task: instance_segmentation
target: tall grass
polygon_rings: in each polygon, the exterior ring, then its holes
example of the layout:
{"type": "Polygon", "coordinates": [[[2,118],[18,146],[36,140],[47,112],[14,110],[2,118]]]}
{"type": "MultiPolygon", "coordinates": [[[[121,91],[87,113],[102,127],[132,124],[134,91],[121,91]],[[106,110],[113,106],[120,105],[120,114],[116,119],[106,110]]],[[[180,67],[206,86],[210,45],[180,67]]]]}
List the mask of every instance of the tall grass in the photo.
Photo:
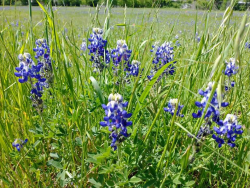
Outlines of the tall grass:
{"type": "Polygon", "coordinates": [[[248,178],[250,161],[249,126],[249,101],[250,83],[249,50],[243,47],[249,39],[249,28],[248,15],[242,12],[233,12],[233,2],[225,12],[161,9],[149,9],[111,8],[111,4],[98,8],[65,8],[58,7],[56,11],[49,5],[40,6],[41,10],[34,6],[28,15],[28,7],[23,7],[1,11],[0,52],[1,65],[0,70],[0,146],[0,183],[1,187],[152,187],[249,187],[250,183],[248,178]],[[230,113],[238,116],[238,121],[244,128],[244,134],[236,139],[236,148],[231,148],[225,144],[221,149],[210,135],[196,147],[196,137],[190,138],[187,134],[196,135],[200,128],[205,122],[203,118],[195,119],[191,115],[198,110],[194,103],[201,100],[198,90],[207,86],[208,82],[215,81],[212,93],[218,88],[224,88],[224,76],[222,72],[225,68],[225,61],[234,56],[240,65],[235,87],[228,92],[223,100],[229,102],[229,106],[220,109],[223,120],[230,113]],[[101,73],[94,73],[88,50],[83,52],[79,49],[83,38],[88,42],[93,27],[100,27],[104,29],[104,35],[108,42],[107,49],[115,48],[117,39],[125,39],[132,52],[131,60],[141,61],[141,77],[130,78],[130,83],[122,82],[116,85],[116,81],[120,81],[121,75],[114,76],[112,72],[112,64],[101,73]],[[44,37],[50,45],[54,78],[54,84],[43,94],[44,108],[42,113],[37,112],[30,99],[30,84],[20,84],[14,74],[19,62],[17,57],[19,53],[28,52],[34,57],[33,49],[35,40],[44,37]],[[110,145],[109,130],[99,125],[105,115],[102,104],[107,104],[109,94],[119,92],[129,104],[127,110],[133,114],[132,118],[133,124],[127,131],[132,134],[118,147],[118,151],[113,151],[110,145]],[[152,59],[151,46],[156,42],[173,41],[176,73],[158,81],[158,77],[172,62],[161,68],[150,82],[147,77],[152,67],[152,59]],[[171,98],[177,98],[184,107],[182,111],[183,118],[176,116],[176,109],[173,117],[162,110],[171,98]],[[30,139],[19,153],[11,145],[15,138],[30,139]],[[180,46],[175,46],[175,35],[179,35],[180,46]],[[196,39],[196,31],[201,39],[199,43],[196,39]]]}

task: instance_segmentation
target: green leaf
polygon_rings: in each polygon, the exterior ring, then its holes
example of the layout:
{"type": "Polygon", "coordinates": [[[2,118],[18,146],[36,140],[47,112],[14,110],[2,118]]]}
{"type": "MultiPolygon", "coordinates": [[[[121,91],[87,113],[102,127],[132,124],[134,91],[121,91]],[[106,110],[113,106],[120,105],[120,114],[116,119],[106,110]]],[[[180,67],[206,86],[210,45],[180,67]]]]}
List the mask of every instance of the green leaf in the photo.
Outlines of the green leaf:
{"type": "Polygon", "coordinates": [[[52,160],[50,160],[46,163],[49,165],[51,165],[58,169],[63,169],[63,167],[60,162],[56,161],[55,162],[52,158],[52,160]]]}
{"type": "Polygon", "coordinates": [[[104,101],[101,89],[100,88],[98,83],[95,78],[91,76],[89,79],[90,79],[95,90],[96,91],[99,98],[102,104],[104,104],[104,101]]]}
{"type": "Polygon", "coordinates": [[[75,139],[77,147],[78,146],[82,146],[82,141],[80,137],[76,137],[75,139]]]}
{"type": "Polygon", "coordinates": [[[38,140],[33,144],[33,148],[35,148],[41,141],[42,140],[38,140]]]}
{"type": "Polygon", "coordinates": [[[173,181],[173,183],[179,185],[177,184],[181,184],[181,182],[179,180],[179,176],[177,176],[173,181]]]}
{"type": "Polygon", "coordinates": [[[188,181],[190,182],[186,182],[185,185],[186,186],[188,186],[189,187],[194,185],[195,183],[195,181],[188,181]]]}
{"type": "Polygon", "coordinates": [[[55,158],[59,158],[58,154],[56,153],[50,153],[50,157],[55,158]]]}
{"type": "Polygon", "coordinates": [[[148,84],[142,94],[139,99],[139,103],[137,103],[135,110],[133,114],[133,118],[135,118],[136,117],[138,112],[139,112],[140,106],[144,101],[148,95],[151,89],[159,77],[160,76],[161,76],[164,71],[165,70],[171,65],[175,62],[173,61],[171,62],[170,62],[165,65],[159,70],[157,72],[152,79],[148,84]]]}
{"type": "Polygon", "coordinates": [[[113,187],[115,185],[113,181],[109,180],[105,182],[107,183],[106,184],[111,187],[113,187]]]}
{"type": "Polygon", "coordinates": [[[98,182],[96,182],[92,177],[91,179],[87,180],[94,185],[94,186],[98,188],[102,186],[102,184],[98,182]]]}
{"type": "Polygon", "coordinates": [[[138,183],[142,181],[140,178],[133,176],[130,180],[129,182],[134,183],[138,183]]]}
{"type": "Polygon", "coordinates": [[[65,180],[65,173],[66,171],[64,169],[63,171],[57,174],[57,179],[65,180]]]}

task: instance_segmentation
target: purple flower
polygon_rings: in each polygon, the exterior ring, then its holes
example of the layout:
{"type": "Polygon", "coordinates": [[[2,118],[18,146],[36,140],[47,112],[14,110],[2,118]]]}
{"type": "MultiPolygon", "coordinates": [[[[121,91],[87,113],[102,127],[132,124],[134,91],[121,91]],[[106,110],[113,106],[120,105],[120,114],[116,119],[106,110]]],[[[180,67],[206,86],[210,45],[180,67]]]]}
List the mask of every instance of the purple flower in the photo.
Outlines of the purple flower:
{"type": "Polygon", "coordinates": [[[229,77],[231,77],[231,76],[236,74],[238,72],[238,68],[240,67],[236,66],[236,63],[234,58],[230,58],[229,62],[225,62],[227,63],[226,68],[224,73],[229,77]]]}
{"type": "Polygon", "coordinates": [[[250,49],[250,43],[248,42],[245,43],[245,48],[246,48],[250,49]]]}
{"type": "Polygon", "coordinates": [[[178,104],[178,99],[170,99],[169,104],[168,102],[168,107],[163,109],[165,110],[163,111],[169,112],[173,117],[176,107],[178,108],[177,111],[176,115],[182,117],[184,117],[184,115],[180,114],[181,109],[182,111],[183,105],[178,104]]]}
{"type": "Polygon", "coordinates": [[[85,39],[83,39],[81,46],[80,50],[81,49],[84,53],[86,51],[87,47],[87,45],[85,39]]]}
{"type": "Polygon", "coordinates": [[[105,49],[107,42],[107,41],[103,39],[103,30],[99,28],[93,28],[93,33],[91,34],[89,39],[88,39],[90,43],[88,47],[89,51],[89,55],[91,55],[91,57],[90,61],[92,61],[93,62],[92,67],[94,67],[94,72],[98,72],[102,71],[105,66],[105,64],[109,64],[110,60],[110,55],[108,50],[105,50],[105,49]]]}
{"type": "Polygon", "coordinates": [[[213,140],[214,138],[215,140],[219,145],[218,144],[219,149],[224,143],[224,140],[218,136],[217,136],[213,134],[212,136],[213,140]]]}
{"type": "Polygon", "coordinates": [[[21,83],[23,83],[28,81],[31,85],[32,89],[31,90],[31,97],[30,97],[33,102],[33,106],[38,107],[39,111],[42,111],[42,99],[41,99],[43,91],[43,88],[48,88],[50,83],[52,83],[53,79],[53,75],[50,54],[50,49],[45,39],[39,39],[37,40],[36,41],[36,46],[37,47],[32,50],[36,53],[35,58],[37,62],[37,64],[35,64],[31,57],[32,56],[28,53],[21,54],[18,56],[19,62],[19,67],[16,67],[17,72],[13,73],[18,77],[22,77],[17,80],[21,83]]]}
{"type": "MultiPolygon", "coordinates": [[[[152,46],[154,48],[150,51],[155,54],[153,55],[155,56],[152,62],[153,64],[153,68],[151,71],[149,76],[148,77],[149,80],[151,80],[158,70],[162,68],[163,66],[172,61],[173,61],[174,56],[173,51],[173,47],[172,47],[170,42],[165,42],[160,46],[158,46],[158,43],[152,46]]],[[[164,75],[173,75],[175,71],[175,68],[173,64],[172,64],[167,68],[165,69],[163,73],[158,79],[159,81],[163,76],[164,75]]],[[[174,64],[176,63],[175,61],[174,64]]]]}
{"type": "Polygon", "coordinates": [[[23,146],[23,145],[27,143],[28,139],[25,139],[24,141],[20,139],[15,139],[15,140],[12,144],[13,148],[14,146],[19,152],[23,146]]]}
{"type": "MultiPolygon", "coordinates": [[[[220,125],[222,124],[222,120],[220,120],[219,103],[217,99],[218,98],[217,93],[217,91],[215,91],[211,100],[209,104],[210,104],[205,114],[204,118],[207,119],[211,118],[213,122],[218,123],[216,124],[220,125]]],[[[193,118],[198,118],[202,117],[203,112],[204,114],[205,107],[211,94],[212,88],[214,84],[214,82],[209,82],[208,86],[205,91],[201,90],[199,90],[199,94],[204,97],[203,98],[201,101],[202,102],[196,101],[195,104],[196,106],[200,108],[202,109],[197,111],[199,112],[192,114],[193,118]]],[[[221,107],[225,107],[229,105],[230,104],[226,102],[222,102],[221,105],[221,107]]]]}
{"type": "Polygon", "coordinates": [[[226,62],[227,66],[226,64],[226,68],[224,72],[224,73],[228,78],[228,82],[231,83],[226,85],[228,86],[225,86],[225,90],[228,91],[230,88],[235,86],[235,82],[233,81],[231,81],[232,76],[236,74],[238,71],[239,67],[237,66],[236,65],[235,59],[234,58],[230,58],[229,62],[226,62]]]}
{"type": "Polygon", "coordinates": [[[100,122],[100,125],[104,127],[108,127],[109,131],[111,132],[110,136],[111,140],[112,138],[111,147],[113,147],[115,151],[117,148],[117,141],[118,143],[123,141],[123,138],[129,137],[131,135],[127,133],[127,127],[132,125],[132,121],[128,121],[126,120],[132,116],[132,114],[131,113],[127,113],[127,111],[123,109],[128,106],[128,102],[123,102],[123,97],[119,94],[110,94],[109,99],[109,101],[107,105],[103,104],[102,106],[105,111],[105,114],[104,121],[100,122]]]}
{"type": "Polygon", "coordinates": [[[199,43],[201,39],[198,33],[199,32],[196,32],[195,39],[197,43],[199,43]]]}
{"type": "Polygon", "coordinates": [[[130,65],[128,62],[127,67],[125,70],[127,71],[127,75],[131,75],[137,77],[139,74],[139,68],[141,63],[139,61],[135,60],[134,59],[130,65]]]}
{"type": "MultiPolygon", "coordinates": [[[[242,126],[240,125],[238,125],[237,118],[237,116],[231,114],[227,114],[227,115],[223,122],[220,126],[218,129],[218,127],[214,127],[214,130],[215,132],[218,136],[213,135],[213,138],[220,144],[218,141],[218,140],[227,140],[227,144],[231,147],[235,147],[235,143],[234,142],[236,141],[237,135],[239,135],[243,133],[242,126]],[[218,138],[219,136],[219,139],[218,138]]],[[[221,147],[221,145],[218,146],[221,147]]]]}
{"type": "Polygon", "coordinates": [[[132,50],[129,50],[125,40],[118,40],[117,43],[117,47],[115,49],[111,50],[111,55],[114,65],[116,66],[120,65],[120,64],[123,60],[125,64],[129,62],[131,56],[132,50]]]}

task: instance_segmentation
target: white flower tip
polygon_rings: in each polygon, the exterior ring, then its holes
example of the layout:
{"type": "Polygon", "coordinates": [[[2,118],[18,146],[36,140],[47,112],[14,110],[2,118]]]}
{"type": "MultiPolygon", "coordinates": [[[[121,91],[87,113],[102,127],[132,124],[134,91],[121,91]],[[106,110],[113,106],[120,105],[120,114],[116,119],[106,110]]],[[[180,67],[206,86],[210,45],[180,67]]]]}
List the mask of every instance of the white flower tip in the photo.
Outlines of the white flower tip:
{"type": "Polygon", "coordinates": [[[237,121],[237,116],[236,116],[232,114],[227,114],[227,115],[224,121],[227,121],[233,123],[237,121]]]}
{"type": "Polygon", "coordinates": [[[99,28],[93,28],[93,32],[97,34],[102,34],[103,32],[103,30],[99,28]]]}
{"type": "Polygon", "coordinates": [[[170,101],[168,102],[172,103],[170,104],[175,106],[177,103],[178,105],[178,99],[170,99],[170,101]]]}
{"type": "Polygon", "coordinates": [[[133,65],[137,65],[135,64],[140,65],[140,62],[136,60],[133,60],[132,63],[133,65]]]}
{"type": "Polygon", "coordinates": [[[123,47],[121,46],[126,45],[126,41],[124,40],[118,40],[117,43],[118,46],[123,47]]]}

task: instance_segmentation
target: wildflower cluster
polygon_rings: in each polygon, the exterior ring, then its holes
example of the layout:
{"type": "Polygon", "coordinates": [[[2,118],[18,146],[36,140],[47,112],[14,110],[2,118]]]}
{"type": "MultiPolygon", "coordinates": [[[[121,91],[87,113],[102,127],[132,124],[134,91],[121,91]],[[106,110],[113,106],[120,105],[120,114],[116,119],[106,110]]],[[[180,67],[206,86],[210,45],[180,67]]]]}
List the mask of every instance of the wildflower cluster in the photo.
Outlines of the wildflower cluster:
{"type": "Polygon", "coordinates": [[[131,135],[127,133],[127,126],[131,126],[132,125],[132,121],[128,121],[126,120],[132,116],[132,114],[131,113],[127,113],[127,111],[123,109],[128,106],[128,102],[123,102],[123,97],[119,94],[110,94],[108,100],[109,101],[107,105],[103,104],[102,106],[105,111],[106,116],[104,117],[104,121],[100,122],[100,125],[104,127],[108,126],[109,130],[110,132],[111,130],[110,138],[112,139],[111,146],[112,147],[113,147],[115,151],[117,148],[117,142],[119,143],[123,141],[123,139],[130,136],[131,135]]]}
{"type": "Polygon", "coordinates": [[[214,126],[214,130],[217,134],[218,135],[213,134],[212,137],[212,138],[216,140],[216,141],[219,145],[217,146],[221,147],[225,142],[224,140],[227,140],[227,144],[231,147],[235,147],[235,143],[234,143],[237,137],[237,133],[239,135],[243,133],[242,126],[240,125],[238,125],[237,118],[237,116],[231,114],[227,114],[226,118],[224,119],[223,123],[219,128],[215,127],[214,126]]]}
{"type": "Polygon", "coordinates": [[[107,45],[107,40],[104,40],[103,37],[103,30],[99,28],[93,28],[93,33],[91,34],[89,39],[88,39],[90,43],[88,47],[89,51],[89,55],[91,55],[91,57],[90,61],[94,62],[93,63],[92,65],[94,68],[94,72],[98,72],[102,71],[105,66],[104,61],[107,65],[110,61],[110,58],[109,51],[105,49],[106,43],[107,45]]]}
{"type": "MultiPolygon", "coordinates": [[[[210,129],[211,124],[210,119],[218,125],[220,126],[218,127],[214,127],[215,134],[212,135],[212,138],[217,142],[219,147],[220,147],[224,144],[226,139],[228,145],[231,147],[235,147],[235,143],[234,143],[237,137],[237,134],[242,134],[243,132],[242,128],[237,122],[237,118],[236,116],[228,113],[226,117],[223,122],[220,118],[219,104],[217,99],[218,97],[217,91],[215,91],[207,111],[204,117],[206,121],[206,125],[205,127],[201,127],[198,133],[197,137],[199,140],[201,135],[203,136],[207,136],[208,134],[212,134],[212,130],[211,132],[210,129]]],[[[201,108],[202,108],[202,110],[198,110],[198,113],[193,113],[193,117],[196,118],[200,118],[204,112],[204,109],[206,105],[211,94],[211,91],[213,87],[214,83],[215,82],[209,82],[208,86],[205,91],[199,90],[199,94],[203,96],[203,98],[201,102],[195,101],[195,105],[201,108]]],[[[231,87],[234,87],[235,83],[234,81],[231,81],[231,77],[237,73],[238,67],[235,63],[235,59],[231,58],[229,62],[225,62],[227,63],[226,68],[224,72],[224,74],[228,77],[231,84],[231,87]]],[[[225,107],[229,105],[230,104],[226,102],[222,102],[220,107],[225,107]]],[[[229,86],[225,86],[225,90],[227,91],[229,86]]]]}
{"type": "MultiPolygon", "coordinates": [[[[169,42],[165,42],[160,46],[159,47],[157,43],[151,47],[153,47],[154,48],[150,51],[153,52],[155,56],[152,62],[153,64],[153,68],[151,71],[151,75],[148,76],[148,79],[151,80],[157,71],[163,67],[165,65],[170,62],[174,60],[173,48],[169,42]]],[[[164,74],[167,75],[173,75],[175,71],[175,68],[173,64],[172,64],[167,68],[165,69],[162,75],[162,76],[159,77],[160,80],[164,74]]],[[[175,61],[174,63],[176,63],[175,61]]]]}
{"type": "Polygon", "coordinates": [[[28,53],[21,54],[18,56],[19,62],[19,67],[15,67],[18,72],[13,73],[18,77],[22,77],[17,80],[21,83],[25,83],[29,80],[30,83],[32,88],[31,91],[31,97],[30,97],[33,102],[33,106],[37,108],[37,110],[42,111],[43,106],[43,102],[41,98],[43,93],[43,88],[48,88],[50,83],[52,83],[53,79],[53,76],[50,55],[50,50],[48,45],[47,44],[45,39],[38,39],[36,42],[36,46],[37,47],[32,50],[37,53],[35,57],[37,61],[37,64],[33,61],[30,54],[28,53]]]}
{"type": "Polygon", "coordinates": [[[28,139],[25,139],[24,141],[20,139],[15,139],[15,140],[12,144],[13,148],[14,146],[19,152],[25,143],[26,144],[28,141],[28,139]]]}
{"type": "MultiPolygon", "coordinates": [[[[227,114],[226,118],[219,124],[217,124],[221,127],[214,127],[214,130],[217,135],[213,134],[212,137],[217,142],[219,147],[221,147],[225,142],[225,140],[227,140],[227,144],[231,147],[235,147],[235,143],[234,143],[237,137],[237,134],[240,134],[239,135],[243,133],[242,127],[239,125],[238,124],[237,120],[237,116],[231,114],[227,114]]],[[[229,78],[229,82],[231,82],[231,87],[234,87],[235,83],[234,81],[231,81],[231,77],[234,75],[238,72],[238,66],[236,66],[236,63],[234,58],[230,58],[229,62],[225,62],[227,63],[226,68],[224,72],[225,75],[229,78]]],[[[225,86],[225,89],[226,91],[230,88],[227,86],[225,86]]]]}
{"type": "Polygon", "coordinates": [[[184,115],[182,114],[180,114],[181,109],[182,111],[183,105],[178,104],[178,99],[170,99],[169,104],[168,102],[168,107],[163,109],[165,110],[163,111],[169,112],[173,117],[176,107],[178,108],[176,114],[177,116],[184,117],[184,115]]]}
{"type": "MultiPolygon", "coordinates": [[[[202,110],[198,110],[198,112],[192,114],[193,118],[198,118],[202,117],[202,114],[205,113],[205,115],[204,117],[206,120],[212,117],[212,121],[218,124],[219,126],[221,123],[221,121],[219,117],[220,116],[219,107],[219,103],[217,99],[217,91],[214,92],[212,99],[206,112],[204,112],[205,108],[206,105],[211,94],[212,88],[214,84],[214,82],[209,82],[208,86],[205,91],[201,90],[199,90],[199,94],[204,97],[203,98],[201,102],[197,101],[195,103],[196,106],[200,108],[202,108],[202,110]]],[[[221,105],[221,107],[225,107],[229,105],[230,104],[226,102],[222,102],[221,105]]]]}

